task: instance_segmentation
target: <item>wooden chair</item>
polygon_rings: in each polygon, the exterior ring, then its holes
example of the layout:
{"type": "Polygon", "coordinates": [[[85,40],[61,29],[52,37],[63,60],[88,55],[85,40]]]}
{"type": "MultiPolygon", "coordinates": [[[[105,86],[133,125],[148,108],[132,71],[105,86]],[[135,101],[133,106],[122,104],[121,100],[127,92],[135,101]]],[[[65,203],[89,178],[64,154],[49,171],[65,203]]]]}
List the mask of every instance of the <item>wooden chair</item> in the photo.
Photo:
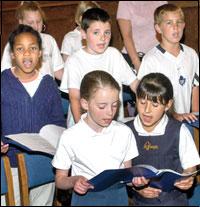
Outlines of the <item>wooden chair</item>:
{"type": "MultiPolygon", "coordinates": [[[[19,183],[20,189],[21,205],[24,206],[30,206],[29,191],[29,189],[38,186],[52,182],[55,180],[55,176],[53,171],[53,167],[51,163],[52,158],[44,155],[35,154],[19,153],[18,155],[17,153],[18,169],[19,183]]],[[[57,200],[53,203],[57,206],[61,206],[60,201],[59,203],[57,200]]]]}
{"type": "Polygon", "coordinates": [[[8,157],[6,156],[1,156],[1,195],[5,195],[6,203],[7,206],[15,206],[14,191],[13,184],[13,180],[11,170],[10,162],[8,157]]]}

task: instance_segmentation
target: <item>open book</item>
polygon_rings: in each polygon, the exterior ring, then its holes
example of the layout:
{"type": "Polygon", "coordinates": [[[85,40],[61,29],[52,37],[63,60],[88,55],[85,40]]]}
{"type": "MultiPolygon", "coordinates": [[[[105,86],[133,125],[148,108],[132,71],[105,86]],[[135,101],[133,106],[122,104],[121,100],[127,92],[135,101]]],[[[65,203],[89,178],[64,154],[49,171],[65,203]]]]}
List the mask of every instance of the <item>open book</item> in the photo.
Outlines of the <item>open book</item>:
{"type": "Polygon", "coordinates": [[[181,174],[170,169],[161,169],[159,170],[149,165],[136,165],[130,168],[105,170],[93,178],[88,181],[88,182],[94,186],[94,189],[91,189],[91,191],[101,191],[107,188],[116,183],[131,183],[133,178],[135,177],[139,177],[143,176],[148,179],[150,179],[149,186],[156,188],[162,189],[162,191],[164,191],[168,192],[175,188],[174,183],[179,180],[182,179],[188,178],[189,176],[193,176],[200,172],[200,169],[194,172],[186,174],[181,174]]]}
{"type": "Polygon", "coordinates": [[[56,150],[56,147],[61,136],[63,132],[66,128],[55,125],[53,125],[49,124],[51,125],[46,125],[43,127],[41,129],[39,133],[27,133],[13,134],[5,136],[7,138],[7,143],[14,145],[17,147],[19,147],[27,151],[34,151],[41,152],[49,154],[54,155],[56,150]]]}

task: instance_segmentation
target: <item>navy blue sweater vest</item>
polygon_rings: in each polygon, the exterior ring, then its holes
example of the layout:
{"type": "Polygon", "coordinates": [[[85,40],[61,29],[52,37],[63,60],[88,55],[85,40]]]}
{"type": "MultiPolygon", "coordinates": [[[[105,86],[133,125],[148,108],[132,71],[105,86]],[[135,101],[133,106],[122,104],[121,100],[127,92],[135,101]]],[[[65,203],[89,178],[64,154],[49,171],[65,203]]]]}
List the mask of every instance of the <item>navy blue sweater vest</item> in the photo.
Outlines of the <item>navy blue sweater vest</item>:
{"type": "MultiPolygon", "coordinates": [[[[57,86],[55,82],[51,76],[45,75],[41,81],[40,84],[33,97],[30,97],[26,90],[19,80],[13,75],[10,69],[9,69],[2,72],[1,77],[1,137],[9,134],[24,133],[38,133],[40,129],[44,126],[48,124],[53,124],[64,127],[65,125],[64,113],[62,108],[61,99],[57,86]]],[[[11,160],[11,165],[16,166],[15,152],[18,152],[10,146],[9,148],[8,154],[11,160]]]]}
{"type": "MultiPolygon", "coordinates": [[[[179,156],[179,147],[180,131],[181,123],[173,119],[169,119],[165,131],[164,135],[152,136],[140,136],[133,125],[133,121],[128,122],[125,124],[131,128],[135,136],[138,149],[139,153],[139,156],[133,159],[133,165],[142,164],[152,165],[158,169],[163,169],[165,168],[174,170],[178,172],[182,173],[183,170],[181,164],[179,156]]],[[[151,204],[158,204],[168,201],[176,196],[182,195],[178,190],[174,190],[176,191],[170,193],[162,192],[160,198],[154,199],[144,199],[140,196],[135,194],[136,199],[139,198],[139,200],[144,202],[143,204],[147,203],[151,204]]],[[[185,203],[185,195],[183,199],[185,203]]]]}

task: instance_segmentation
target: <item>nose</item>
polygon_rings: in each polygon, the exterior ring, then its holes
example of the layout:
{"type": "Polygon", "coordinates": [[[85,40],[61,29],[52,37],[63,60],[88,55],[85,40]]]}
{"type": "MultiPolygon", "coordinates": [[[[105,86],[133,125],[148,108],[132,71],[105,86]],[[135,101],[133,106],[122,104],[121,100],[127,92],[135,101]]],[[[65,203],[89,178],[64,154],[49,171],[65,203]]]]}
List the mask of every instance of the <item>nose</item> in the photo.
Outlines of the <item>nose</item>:
{"type": "Polygon", "coordinates": [[[105,40],[105,34],[102,34],[100,39],[103,41],[105,40]]]}
{"type": "Polygon", "coordinates": [[[23,55],[30,55],[31,53],[30,48],[26,48],[28,49],[24,49],[24,51],[23,55]]]}
{"type": "Polygon", "coordinates": [[[145,105],[145,111],[146,113],[150,113],[151,111],[151,102],[147,101],[145,105]]]}
{"type": "Polygon", "coordinates": [[[113,106],[109,106],[108,108],[107,106],[107,116],[108,114],[111,118],[113,116],[114,110],[112,107],[113,106]]]}

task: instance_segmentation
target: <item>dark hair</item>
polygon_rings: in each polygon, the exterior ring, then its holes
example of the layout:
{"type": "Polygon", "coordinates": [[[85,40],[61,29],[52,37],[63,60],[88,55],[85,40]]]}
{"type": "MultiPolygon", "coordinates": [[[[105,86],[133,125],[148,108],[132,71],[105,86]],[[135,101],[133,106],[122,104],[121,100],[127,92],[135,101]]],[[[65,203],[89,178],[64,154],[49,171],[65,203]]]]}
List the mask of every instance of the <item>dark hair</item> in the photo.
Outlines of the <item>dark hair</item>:
{"type": "Polygon", "coordinates": [[[88,100],[89,100],[92,95],[100,88],[102,88],[106,86],[110,86],[110,87],[119,91],[120,91],[120,87],[116,80],[108,73],[104,71],[99,70],[95,70],[95,71],[90,72],[86,74],[83,78],[81,82],[80,91],[80,97],[85,99],[88,100]]]}
{"type": "Polygon", "coordinates": [[[15,40],[15,38],[19,35],[23,33],[29,33],[36,37],[38,44],[40,50],[42,50],[42,41],[39,33],[31,27],[27,25],[20,24],[10,35],[8,40],[11,50],[12,51],[13,51],[15,40]]]}
{"type": "Polygon", "coordinates": [[[160,73],[151,73],[149,74],[144,76],[140,82],[137,88],[136,93],[137,98],[146,98],[154,102],[158,102],[158,100],[161,104],[166,105],[169,101],[169,100],[173,99],[173,87],[170,80],[164,75],[160,73]]]}
{"type": "Polygon", "coordinates": [[[81,27],[84,31],[88,31],[87,30],[92,22],[95,21],[108,22],[111,24],[111,20],[109,14],[104,10],[100,8],[91,8],[84,12],[82,16],[81,27]]]}

